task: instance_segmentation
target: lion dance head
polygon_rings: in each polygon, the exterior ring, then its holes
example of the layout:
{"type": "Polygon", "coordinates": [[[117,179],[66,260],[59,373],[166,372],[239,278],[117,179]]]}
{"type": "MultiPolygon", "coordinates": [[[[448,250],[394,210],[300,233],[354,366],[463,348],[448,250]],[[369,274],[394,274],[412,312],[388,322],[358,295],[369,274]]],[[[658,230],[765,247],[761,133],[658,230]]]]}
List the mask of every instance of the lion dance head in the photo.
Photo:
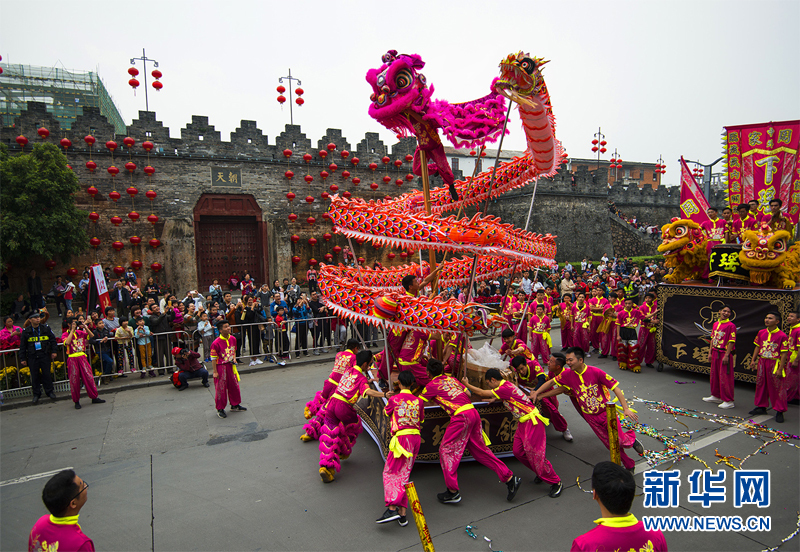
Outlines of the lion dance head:
{"type": "Polygon", "coordinates": [[[779,269],[786,262],[789,251],[788,242],[792,236],[785,230],[773,231],[766,223],[756,229],[744,231],[742,249],[739,254],[739,259],[742,266],[750,271],[750,283],[762,285],[770,281],[779,269]]]}
{"type": "Polygon", "coordinates": [[[658,247],[658,251],[664,255],[666,266],[674,269],[673,273],[664,278],[671,283],[678,283],[689,277],[701,275],[707,267],[707,238],[698,223],[688,219],[682,219],[674,218],[662,227],[662,243],[658,247]]]}

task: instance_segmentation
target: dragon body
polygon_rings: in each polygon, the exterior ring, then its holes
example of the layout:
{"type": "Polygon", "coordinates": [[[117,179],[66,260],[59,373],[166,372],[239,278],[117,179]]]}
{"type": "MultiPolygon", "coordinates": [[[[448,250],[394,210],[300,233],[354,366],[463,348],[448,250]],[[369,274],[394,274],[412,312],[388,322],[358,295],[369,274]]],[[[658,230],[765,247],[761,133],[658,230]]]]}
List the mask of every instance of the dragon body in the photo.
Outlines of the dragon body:
{"type": "Polygon", "coordinates": [[[743,246],[739,254],[739,259],[742,266],[749,270],[751,284],[762,285],[768,284],[778,288],[791,289],[795,286],[800,274],[800,248],[798,244],[788,247],[788,242],[791,238],[790,233],[784,230],[773,231],[767,224],[763,224],[759,228],[743,232],[743,246]]]}
{"type": "MultiPolygon", "coordinates": [[[[421,176],[421,151],[427,152],[430,172],[441,176],[447,186],[430,190],[431,214],[425,214],[423,192],[414,191],[391,200],[369,201],[333,196],[329,212],[335,231],[352,238],[360,238],[384,245],[416,251],[424,249],[476,255],[477,260],[463,257],[446,261],[441,267],[441,285],[467,285],[473,276],[473,261],[477,280],[511,274],[512,270],[552,266],[556,252],[555,236],[527,232],[501,222],[497,217],[477,215],[471,218],[442,217],[443,213],[475,204],[523,186],[535,178],[554,175],[565,155],[556,135],[549,95],[539,68],[546,62],[521,52],[502,59],[500,77],[492,81],[489,94],[474,101],[457,104],[432,99],[433,89],[420,71],[425,65],[420,56],[389,52],[382,57],[383,64],[365,75],[373,90],[368,114],[400,136],[414,135],[418,142],[413,171],[421,176]],[[505,97],[518,104],[527,143],[525,154],[467,179],[456,181],[446,159],[439,131],[456,147],[478,147],[497,140],[505,129],[505,97]]],[[[319,277],[322,298],[338,315],[373,323],[447,332],[487,331],[494,323],[478,305],[433,297],[413,297],[403,292],[400,282],[406,274],[423,275],[430,269],[426,263],[374,270],[353,267],[322,265],[319,277]],[[377,316],[372,312],[376,301],[385,299],[398,306],[393,317],[377,316]]]]}
{"type": "Polygon", "coordinates": [[[676,284],[688,279],[700,278],[707,270],[708,263],[707,244],[707,239],[699,224],[688,219],[681,219],[673,218],[671,222],[662,226],[662,244],[658,246],[658,251],[665,256],[665,266],[673,268],[673,272],[664,277],[665,281],[676,284]]]}

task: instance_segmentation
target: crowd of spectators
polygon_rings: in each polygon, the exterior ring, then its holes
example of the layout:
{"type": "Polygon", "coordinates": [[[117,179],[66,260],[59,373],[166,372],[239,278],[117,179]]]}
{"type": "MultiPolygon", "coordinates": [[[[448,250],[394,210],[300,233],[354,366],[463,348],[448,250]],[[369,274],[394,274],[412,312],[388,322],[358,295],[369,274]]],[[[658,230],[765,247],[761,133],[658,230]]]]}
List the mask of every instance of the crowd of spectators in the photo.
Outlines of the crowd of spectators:
{"type": "Polygon", "coordinates": [[[651,240],[656,241],[658,240],[660,233],[660,227],[640,221],[636,215],[629,216],[621,211],[612,201],[609,201],[609,208],[610,212],[640,232],[644,235],[649,236],[651,240]]]}

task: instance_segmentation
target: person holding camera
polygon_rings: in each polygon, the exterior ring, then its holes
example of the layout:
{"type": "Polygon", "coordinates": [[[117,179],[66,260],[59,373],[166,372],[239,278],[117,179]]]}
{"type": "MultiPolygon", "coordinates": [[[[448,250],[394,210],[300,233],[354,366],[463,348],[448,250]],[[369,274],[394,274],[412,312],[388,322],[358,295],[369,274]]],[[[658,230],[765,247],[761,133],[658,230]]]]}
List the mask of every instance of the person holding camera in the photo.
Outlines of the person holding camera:
{"type": "Polygon", "coordinates": [[[208,372],[199,361],[200,354],[186,348],[174,347],[172,353],[179,371],[178,377],[182,385],[177,389],[181,391],[189,387],[188,380],[194,378],[202,378],[202,385],[209,389],[208,376],[208,372]]]}
{"type": "Polygon", "coordinates": [[[308,356],[308,345],[307,340],[309,328],[309,322],[312,317],[312,312],[305,293],[301,293],[295,305],[292,309],[292,315],[295,320],[295,324],[292,331],[296,333],[295,350],[295,355],[298,359],[301,350],[305,356],[308,356]]]}
{"type": "Polygon", "coordinates": [[[316,292],[312,292],[309,304],[315,318],[313,334],[314,346],[314,355],[320,355],[319,347],[323,347],[323,343],[327,341],[327,348],[322,348],[322,353],[328,353],[331,346],[331,321],[329,311],[327,306],[319,300],[319,294],[316,292]]]}
{"type": "Polygon", "coordinates": [[[68,329],[62,337],[67,352],[67,368],[71,397],[75,405],[75,409],[80,409],[80,390],[82,385],[86,388],[87,394],[93,404],[103,403],[107,401],[98,398],[98,391],[95,383],[91,366],[86,355],[87,345],[87,339],[91,339],[95,336],[90,329],[86,327],[85,323],[75,318],[70,318],[66,321],[68,329]]]}

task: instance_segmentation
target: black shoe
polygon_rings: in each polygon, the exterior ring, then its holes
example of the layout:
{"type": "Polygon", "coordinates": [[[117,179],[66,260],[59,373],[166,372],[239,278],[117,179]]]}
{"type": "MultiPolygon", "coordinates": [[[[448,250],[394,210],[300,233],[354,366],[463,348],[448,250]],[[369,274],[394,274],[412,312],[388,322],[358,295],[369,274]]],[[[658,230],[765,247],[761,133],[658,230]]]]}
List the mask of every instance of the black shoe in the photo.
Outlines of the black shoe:
{"type": "Polygon", "coordinates": [[[608,355],[602,354],[597,358],[603,359],[608,358],[608,355]]]}
{"type": "Polygon", "coordinates": [[[245,411],[248,409],[239,404],[237,405],[232,405],[231,408],[232,411],[245,411]]]}
{"type": "Polygon", "coordinates": [[[98,398],[93,398],[91,401],[92,404],[101,404],[106,402],[106,400],[98,398]]]}
{"type": "Polygon", "coordinates": [[[777,412],[775,417],[775,421],[778,423],[783,423],[784,421],[784,416],[783,412],[777,412]]]}
{"type": "Polygon", "coordinates": [[[57,398],[54,392],[50,392],[49,394],[48,392],[48,396],[52,401],[56,401],[57,399],[57,398]]]}
{"type": "Polygon", "coordinates": [[[789,401],[788,400],[788,404],[793,405],[800,405],[800,399],[793,399],[789,401]]]}
{"type": "Polygon", "coordinates": [[[562,490],[563,487],[561,482],[559,480],[559,482],[551,485],[550,490],[548,494],[549,497],[553,498],[557,498],[561,494],[562,490]]]}
{"type": "Polygon", "coordinates": [[[220,409],[216,411],[219,418],[227,418],[227,415],[224,409],[220,409]]]}
{"type": "Polygon", "coordinates": [[[408,521],[406,516],[400,516],[398,520],[398,524],[402,527],[404,527],[408,525],[408,521]]]}
{"type": "Polygon", "coordinates": [[[512,501],[517,493],[522,481],[520,477],[516,476],[512,476],[512,478],[506,483],[508,490],[507,501],[512,501]]]}
{"type": "Polygon", "coordinates": [[[641,443],[637,438],[633,443],[632,447],[639,455],[643,455],[644,449],[643,450],[643,446],[641,443]]]}
{"type": "Polygon", "coordinates": [[[387,508],[381,517],[376,520],[376,523],[379,524],[387,523],[392,521],[399,520],[401,516],[398,514],[397,510],[394,510],[387,508]]]}
{"type": "Polygon", "coordinates": [[[645,366],[649,368],[654,368],[654,365],[651,363],[646,363],[645,366]]]}
{"type": "Polygon", "coordinates": [[[32,400],[32,404],[34,404],[34,405],[38,404],[40,400],[40,396],[36,395],[34,395],[32,400]]]}
{"type": "Polygon", "coordinates": [[[751,415],[753,415],[766,414],[767,410],[766,408],[762,407],[757,407],[755,408],[748,413],[751,415]]]}
{"type": "Polygon", "coordinates": [[[82,408],[79,402],[75,402],[74,404],[74,408],[77,410],[82,408]]]}
{"type": "Polygon", "coordinates": [[[457,503],[461,501],[461,496],[458,491],[454,492],[448,490],[444,493],[437,494],[437,498],[441,503],[446,504],[453,504],[457,503]]]}
{"type": "Polygon", "coordinates": [[[611,355],[611,359],[615,361],[617,361],[617,357],[613,355],[611,355]]]}
{"type": "Polygon", "coordinates": [[[183,383],[185,384],[181,384],[177,389],[180,391],[182,391],[189,387],[188,383],[183,383]]]}
{"type": "Polygon", "coordinates": [[[534,482],[535,484],[539,484],[543,482],[543,481],[537,474],[535,478],[534,477],[534,482]]]}
{"type": "Polygon", "coordinates": [[[210,386],[210,384],[206,381],[207,382],[203,382],[202,384],[205,388],[209,388],[210,386]]]}

